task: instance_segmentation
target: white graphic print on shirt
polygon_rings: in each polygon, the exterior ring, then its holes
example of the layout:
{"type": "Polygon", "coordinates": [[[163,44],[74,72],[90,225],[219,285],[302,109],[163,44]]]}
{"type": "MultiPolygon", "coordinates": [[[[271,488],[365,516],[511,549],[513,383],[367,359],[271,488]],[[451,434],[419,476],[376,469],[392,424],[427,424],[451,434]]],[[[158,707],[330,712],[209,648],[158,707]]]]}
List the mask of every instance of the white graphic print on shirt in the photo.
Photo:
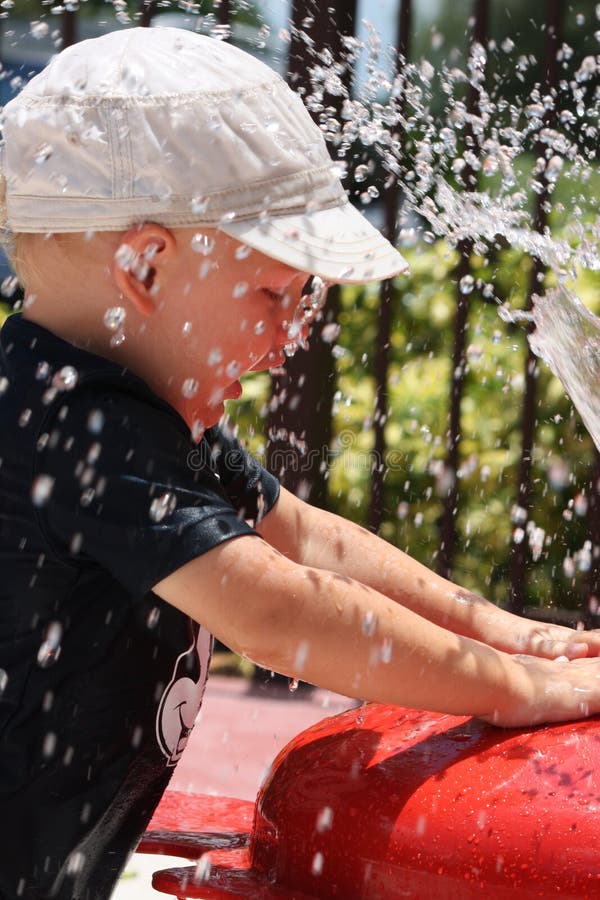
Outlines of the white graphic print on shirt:
{"type": "Polygon", "coordinates": [[[190,648],[178,657],[175,664],[172,678],[162,695],[156,719],[156,736],[161,750],[166,757],[168,766],[175,766],[179,760],[185,747],[201,704],[206,682],[212,644],[212,634],[194,622],[194,639],[190,648]]]}

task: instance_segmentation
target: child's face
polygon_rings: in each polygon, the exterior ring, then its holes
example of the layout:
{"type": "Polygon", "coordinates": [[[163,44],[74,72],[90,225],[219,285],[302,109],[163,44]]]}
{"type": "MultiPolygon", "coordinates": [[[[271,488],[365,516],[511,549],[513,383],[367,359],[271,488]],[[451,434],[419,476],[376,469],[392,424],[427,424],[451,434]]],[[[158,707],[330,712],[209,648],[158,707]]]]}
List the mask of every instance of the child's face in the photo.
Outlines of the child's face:
{"type": "Polygon", "coordinates": [[[241,391],[239,378],[250,370],[263,370],[282,364],[287,356],[284,349],[292,343],[306,340],[308,328],[298,326],[298,310],[308,275],[249,248],[223,233],[210,229],[201,230],[179,229],[176,233],[178,255],[169,273],[169,284],[163,285],[167,304],[177,321],[184,383],[193,378],[198,385],[194,395],[185,406],[188,420],[193,406],[193,417],[207,425],[221,417],[224,399],[239,397],[241,391]]]}

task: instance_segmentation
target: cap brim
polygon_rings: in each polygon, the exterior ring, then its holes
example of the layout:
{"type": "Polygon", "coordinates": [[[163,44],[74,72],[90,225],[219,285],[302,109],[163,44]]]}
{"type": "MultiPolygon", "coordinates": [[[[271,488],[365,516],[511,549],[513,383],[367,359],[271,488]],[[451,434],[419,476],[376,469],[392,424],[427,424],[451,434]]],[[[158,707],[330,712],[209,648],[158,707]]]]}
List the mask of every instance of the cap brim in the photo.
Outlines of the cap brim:
{"type": "Polygon", "coordinates": [[[338,206],[294,214],[270,215],[264,219],[234,220],[220,224],[221,230],[254,249],[304,272],[319,276],[326,281],[334,283],[360,284],[387,279],[408,271],[408,264],[401,255],[365,217],[348,202],[338,206]]]}

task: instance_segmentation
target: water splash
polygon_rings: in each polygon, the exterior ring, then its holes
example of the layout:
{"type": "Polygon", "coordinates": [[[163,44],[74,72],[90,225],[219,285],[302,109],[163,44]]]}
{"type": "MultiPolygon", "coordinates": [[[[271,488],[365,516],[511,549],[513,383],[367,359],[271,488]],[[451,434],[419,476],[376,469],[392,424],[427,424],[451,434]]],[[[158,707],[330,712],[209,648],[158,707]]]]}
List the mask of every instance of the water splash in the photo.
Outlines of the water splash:
{"type": "Polygon", "coordinates": [[[533,317],[535,330],[529,337],[530,347],[551,369],[560,380],[577,408],[596,446],[600,451],[600,319],[590,312],[576,296],[561,286],[548,292],[545,296],[534,298],[533,317]]]}

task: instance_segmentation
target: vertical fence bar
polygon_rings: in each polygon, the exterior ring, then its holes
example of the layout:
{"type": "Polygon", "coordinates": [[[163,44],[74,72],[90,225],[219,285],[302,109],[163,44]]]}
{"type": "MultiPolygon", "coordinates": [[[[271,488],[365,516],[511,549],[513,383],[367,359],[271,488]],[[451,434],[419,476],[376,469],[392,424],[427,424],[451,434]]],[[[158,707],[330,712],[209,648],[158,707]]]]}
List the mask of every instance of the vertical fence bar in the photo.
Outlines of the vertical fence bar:
{"type": "MultiPolygon", "coordinates": [[[[535,416],[537,359],[528,344],[526,357],[524,390],[521,417],[521,457],[519,466],[516,502],[522,518],[529,514],[531,503],[533,450],[536,426],[535,416]]],[[[559,74],[557,58],[557,52],[561,44],[562,0],[546,0],[546,25],[544,47],[544,69],[542,83],[545,93],[557,94],[559,74]]],[[[509,567],[509,607],[512,612],[522,614],[525,606],[527,587],[527,542],[523,540],[517,543],[513,540],[511,544],[509,567]]],[[[547,181],[542,174],[543,189],[536,197],[534,220],[534,229],[542,234],[547,224],[547,212],[550,195],[547,181]]],[[[533,295],[541,289],[546,267],[534,256],[529,287],[527,308],[531,309],[533,295]]],[[[545,121],[551,128],[555,118],[554,106],[546,112],[545,121]]],[[[538,156],[543,154],[542,147],[538,156]]]]}
{"type": "MultiPolygon", "coordinates": [[[[374,362],[375,393],[373,425],[374,435],[373,455],[374,463],[371,475],[371,493],[367,519],[367,527],[375,533],[379,530],[383,517],[383,504],[385,472],[385,427],[389,406],[388,378],[390,341],[392,324],[392,280],[382,281],[380,290],[377,333],[374,362]]],[[[401,202],[401,194],[398,179],[395,174],[385,193],[385,235],[394,245],[398,237],[397,223],[401,202]]],[[[398,19],[397,48],[397,60],[401,64],[409,59],[412,15],[412,0],[402,0],[400,12],[398,19]]]]}
{"type": "MultiPolygon", "coordinates": [[[[460,259],[455,275],[457,284],[450,396],[449,422],[446,438],[446,458],[445,463],[447,488],[443,498],[443,507],[440,523],[440,549],[438,559],[438,571],[444,578],[451,575],[457,539],[456,519],[459,495],[457,478],[461,431],[461,406],[464,390],[466,371],[466,341],[470,295],[461,290],[462,279],[470,273],[470,262],[473,246],[469,239],[459,242],[460,259]]],[[[473,10],[473,29],[471,35],[471,48],[477,43],[485,46],[488,31],[489,13],[489,0],[475,0],[473,10]]],[[[477,115],[479,110],[479,94],[475,85],[470,84],[466,105],[468,115],[477,115]]],[[[467,165],[463,171],[463,177],[467,190],[476,190],[478,183],[477,175],[472,166],[467,165]]],[[[465,135],[465,145],[471,144],[472,153],[478,155],[479,145],[468,128],[465,135]]]]}
{"type": "Polygon", "coordinates": [[[65,48],[74,44],[77,40],[76,11],[66,9],[62,13],[61,24],[62,47],[65,48]]]}
{"type": "Polygon", "coordinates": [[[141,0],[140,9],[141,15],[139,23],[141,27],[149,27],[157,7],[156,0],[141,0]]]}
{"type": "Polygon", "coordinates": [[[231,26],[231,15],[230,4],[229,0],[220,0],[218,7],[218,20],[220,25],[225,26],[231,26]]]}
{"type": "MultiPolygon", "coordinates": [[[[335,368],[330,346],[319,338],[321,328],[318,324],[313,330],[308,352],[300,352],[286,363],[285,370],[273,377],[268,427],[267,467],[280,478],[287,489],[316,505],[326,506],[328,454],[332,431],[331,412],[335,387],[335,368]]],[[[314,61],[314,54],[328,46],[335,60],[340,56],[343,33],[353,34],[356,11],[356,0],[338,0],[333,5],[294,0],[292,11],[292,35],[289,60],[289,80],[292,87],[305,97],[311,94],[310,68],[314,61]]],[[[331,321],[336,317],[339,300],[339,289],[332,288],[324,314],[325,321],[331,321]]],[[[339,109],[340,98],[325,96],[324,104],[339,109]]]]}

